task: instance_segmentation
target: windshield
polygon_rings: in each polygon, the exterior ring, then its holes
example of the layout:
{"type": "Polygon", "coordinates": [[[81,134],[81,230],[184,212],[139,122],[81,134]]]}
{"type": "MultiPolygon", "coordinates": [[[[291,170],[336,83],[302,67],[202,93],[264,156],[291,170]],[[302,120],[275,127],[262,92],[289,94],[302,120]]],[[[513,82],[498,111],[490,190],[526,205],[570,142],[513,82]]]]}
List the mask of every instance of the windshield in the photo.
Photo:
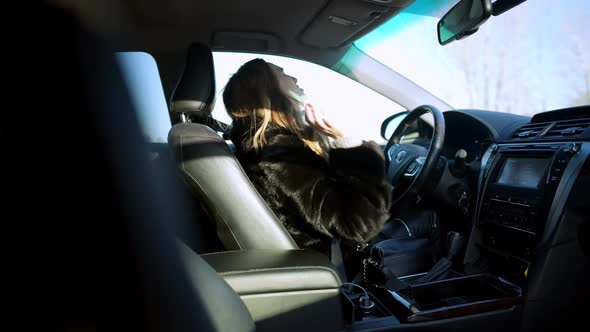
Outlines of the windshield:
{"type": "Polygon", "coordinates": [[[437,21],[458,1],[440,0],[416,0],[412,5],[374,31],[357,41],[355,45],[364,52],[427,90],[455,108],[475,108],[530,115],[547,110],[586,104],[590,104],[590,23],[590,7],[585,0],[558,1],[550,0],[530,0],[497,17],[492,16],[475,34],[441,47],[437,39],[437,21]]]}

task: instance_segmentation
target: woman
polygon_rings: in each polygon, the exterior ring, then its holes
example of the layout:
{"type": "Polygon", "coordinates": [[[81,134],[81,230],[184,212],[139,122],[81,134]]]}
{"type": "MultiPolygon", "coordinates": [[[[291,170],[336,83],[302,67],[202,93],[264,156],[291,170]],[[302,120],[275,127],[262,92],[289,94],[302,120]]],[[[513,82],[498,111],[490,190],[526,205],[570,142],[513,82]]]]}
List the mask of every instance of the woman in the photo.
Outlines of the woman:
{"type": "Polygon", "coordinates": [[[223,92],[223,99],[227,110],[233,121],[230,137],[236,147],[236,155],[254,185],[299,246],[328,252],[332,237],[339,237],[343,244],[353,245],[366,242],[377,234],[388,219],[392,189],[385,177],[385,160],[381,148],[374,142],[363,142],[360,146],[346,148],[343,134],[319,114],[311,104],[301,104],[303,90],[297,86],[295,78],[285,75],[280,67],[259,58],[246,63],[230,78],[223,92]]]}

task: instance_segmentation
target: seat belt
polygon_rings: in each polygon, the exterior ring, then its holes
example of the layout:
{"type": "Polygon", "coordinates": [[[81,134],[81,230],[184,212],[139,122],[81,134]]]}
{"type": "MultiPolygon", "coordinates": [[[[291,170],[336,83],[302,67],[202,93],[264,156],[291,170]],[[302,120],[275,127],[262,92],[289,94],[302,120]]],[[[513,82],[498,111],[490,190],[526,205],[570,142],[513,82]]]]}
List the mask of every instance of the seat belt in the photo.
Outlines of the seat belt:
{"type": "Polygon", "coordinates": [[[208,126],[214,130],[223,134],[223,139],[229,139],[229,130],[231,126],[220,121],[215,119],[212,115],[209,115],[206,120],[204,124],[208,126]]]}
{"type": "Polygon", "coordinates": [[[335,268],[337,273],[340,278],[342,283],[347,282],[348,280],[346,274],[343,257],[340,240],[336,237],[333,236],[331,244],[331,261],[335,268]]]}

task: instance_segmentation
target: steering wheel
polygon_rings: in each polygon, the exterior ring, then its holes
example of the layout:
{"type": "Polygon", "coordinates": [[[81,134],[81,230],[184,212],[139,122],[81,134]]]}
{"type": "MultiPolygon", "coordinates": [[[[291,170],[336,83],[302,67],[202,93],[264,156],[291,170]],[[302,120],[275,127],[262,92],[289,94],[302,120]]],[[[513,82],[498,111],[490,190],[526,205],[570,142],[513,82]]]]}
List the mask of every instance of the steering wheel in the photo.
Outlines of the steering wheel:
{"type": "Polygon", "coordinates": [[[386,145],[385,150],[387,165],[387,172],[388,178],[394,186],[393,201],[394,203],[400,200],[408,194],[417,195],[421,190],[428,177],[434,168],[440,156],[444,142],[445,132],[445,122],[442,112],[433,106],[427,105],[422,105],[414,109],[402,120],[393,133],[386,145]],[[421,116],[427,113],[431,113],[434,119],[433,132],[432,138],[428,149],[418,145],[409,143],[401,144],[400,141],[407,128],[421,116]]]}

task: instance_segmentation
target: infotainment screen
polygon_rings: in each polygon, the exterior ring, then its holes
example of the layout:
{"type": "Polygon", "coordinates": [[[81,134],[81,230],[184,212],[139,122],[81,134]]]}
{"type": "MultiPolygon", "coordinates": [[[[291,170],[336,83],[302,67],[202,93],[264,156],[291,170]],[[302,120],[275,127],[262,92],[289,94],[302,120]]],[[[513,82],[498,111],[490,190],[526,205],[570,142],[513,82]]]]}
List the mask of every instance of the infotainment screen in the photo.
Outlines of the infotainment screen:
{"type": "Polygon", "coordinates": [[[498,178],[497,183],[499,184],[517,187],[533,188],[537,188],[541,179],[542,178],[549,163],[549,159],[543,158],[507,158],[504,164],[504,166],[498,178]]]}

